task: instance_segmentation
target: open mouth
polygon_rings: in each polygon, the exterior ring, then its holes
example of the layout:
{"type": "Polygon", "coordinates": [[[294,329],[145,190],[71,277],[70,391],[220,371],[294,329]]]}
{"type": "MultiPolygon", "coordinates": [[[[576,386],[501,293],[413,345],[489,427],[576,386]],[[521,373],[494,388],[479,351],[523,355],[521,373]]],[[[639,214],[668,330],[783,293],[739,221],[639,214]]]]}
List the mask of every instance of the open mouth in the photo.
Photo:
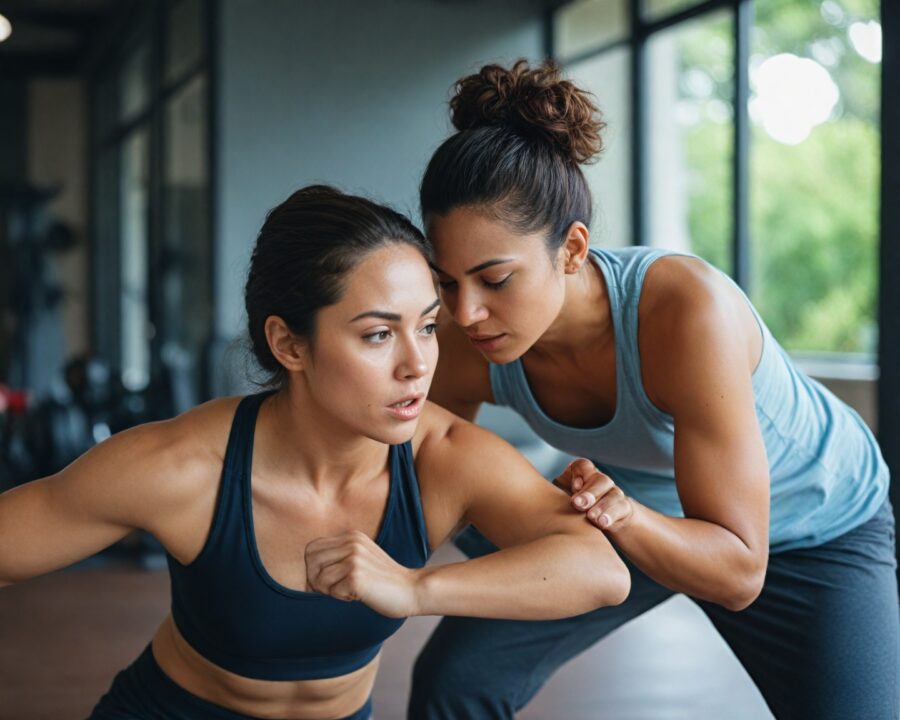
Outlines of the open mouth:
{"type": "Polygon", "coordinates": [[[389,407],[394,408],[401,408],[408,407],[416,402],[417,398],[412,398],[407,400],[396,403],[389,405],[389,407]]]}
{"type": "Polygon", "coordinates": [[[388,412],[398,419],[404,421],[412,420],[418,417],[424,405],[424,395],[417,395],[388,405],[387,408],[388,412]]]}

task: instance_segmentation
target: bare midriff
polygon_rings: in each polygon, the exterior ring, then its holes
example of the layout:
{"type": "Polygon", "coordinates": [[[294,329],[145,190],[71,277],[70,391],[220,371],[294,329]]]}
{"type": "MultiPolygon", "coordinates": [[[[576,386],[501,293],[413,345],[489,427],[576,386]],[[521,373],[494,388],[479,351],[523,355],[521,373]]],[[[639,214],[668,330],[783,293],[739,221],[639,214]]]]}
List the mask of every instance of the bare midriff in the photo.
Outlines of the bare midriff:
{"type": "Polygon", "coordinates": [[[351,673],[337,677],[311,680],[275,681],[252,679],[232,673],[212,663],[191,647],[178,630],[171,615],[168,615],[155,634],[152,645],[153,654],[162,671],[178,685],[195,696],[233,711],[258,718],[282,718],[286,720],[337,720],[351,715],[364,705],[372,690],[379,662],[380,655],[363,667],[351,673]]]}

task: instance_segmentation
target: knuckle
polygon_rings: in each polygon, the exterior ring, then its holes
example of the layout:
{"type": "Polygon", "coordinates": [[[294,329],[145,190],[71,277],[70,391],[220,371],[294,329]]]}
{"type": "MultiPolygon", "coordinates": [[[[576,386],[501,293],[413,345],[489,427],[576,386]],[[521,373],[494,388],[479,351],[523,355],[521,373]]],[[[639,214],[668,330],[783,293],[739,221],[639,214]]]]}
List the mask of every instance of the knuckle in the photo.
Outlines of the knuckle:
{"type": "Polygon", "coordinates": [[[587,477],[590,482],[596,484],[601,484],[609,478],[598,470],[592,470],[587,477]]]}

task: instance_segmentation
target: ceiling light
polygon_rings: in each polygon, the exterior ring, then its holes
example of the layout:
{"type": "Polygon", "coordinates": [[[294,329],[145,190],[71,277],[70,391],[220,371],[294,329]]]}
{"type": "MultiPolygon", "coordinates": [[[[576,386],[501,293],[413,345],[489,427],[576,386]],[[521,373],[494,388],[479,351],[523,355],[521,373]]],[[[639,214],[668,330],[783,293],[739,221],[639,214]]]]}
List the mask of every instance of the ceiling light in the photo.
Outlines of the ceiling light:
{"type": "Polygon", "coordinates": [[[7,40],[11,34],[12,30],[11,24],[7,18],[0,13],[0,42],[7,40]]]}

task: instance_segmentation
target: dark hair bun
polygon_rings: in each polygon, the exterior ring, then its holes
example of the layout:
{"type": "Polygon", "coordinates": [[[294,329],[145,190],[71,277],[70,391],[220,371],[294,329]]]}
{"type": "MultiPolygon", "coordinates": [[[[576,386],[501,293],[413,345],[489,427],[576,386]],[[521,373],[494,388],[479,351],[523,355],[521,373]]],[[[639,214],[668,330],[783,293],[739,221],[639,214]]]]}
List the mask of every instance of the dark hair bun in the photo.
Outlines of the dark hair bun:
{"type": "Polygon", "coordinates": [[[508,126],[526,134],[538,135],[553,143],[560,152],[577,163],[585,163],[596,157],[602,149],[601,131],[606,127],[590,93],[576,87],[571,81],[562,79],[559,68],[549,60],[532,69],[526,60],[520,59],[510,69],[494,64],[485,65],[478,73],[461,78],[455,85],[455,96],[450,100],[451,118],[454,126],[461,131],[486,126],[508,126]]]}

